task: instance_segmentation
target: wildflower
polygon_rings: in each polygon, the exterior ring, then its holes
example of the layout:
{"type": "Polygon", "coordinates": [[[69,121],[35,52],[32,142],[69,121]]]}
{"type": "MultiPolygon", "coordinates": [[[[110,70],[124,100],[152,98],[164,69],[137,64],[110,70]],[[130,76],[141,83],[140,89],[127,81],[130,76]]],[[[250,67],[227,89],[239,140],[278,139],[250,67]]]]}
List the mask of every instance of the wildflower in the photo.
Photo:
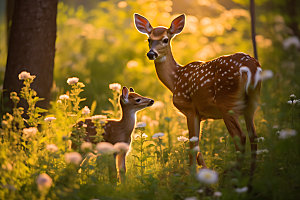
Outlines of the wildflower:
{"type": "Polygon", "coordinates": [[[127,62],[127,67],[130,68],[134,68],[138,66],[138,62],[133,60],[131,60],[127,62]]]}
{"type": "Polygon", "coordinates": [[[64,95],[60,95],[59,98],[61,100],[65,100],[69,99],[69,96],[65,94],[64,95]]]}
{"type": "Polygon", "coordinates": [[[38,186],[38,188],[40,191],[46,189],[50,188],[52,184],[52,180],[50,176],[48,174],[44,173],[41,174],[37,177],[36,182],[38,186]]]}
{"type": "Polygon", "coordinates": [[[5,163],[7,164],[2,164],[1,168],[2,166],[2,169],[9,171],[12,171],[13,169],[12,165],[10,164],[12,163],[5,163]]]}
{"type": "Polygon", "coordinates": [[[96,151],[99,153],[106,154],[110,154],[115,152],[115,148],[114,147],[111,143],[105,142],[101,142],[97,144],[96,147],[96,151]]]}
{"type": "Polygon", "coordinates": [[[146,127],[146,123],[144,122],[139,122],[136,124],[136,128],[142,128],[146,127]]]}
{"type": "Polygon", "coordinates": [[[38,131],[36,127],[32,127],[28,128],[24,128],[23,131],[23,137],[26,138],[30,138],[34,136],[35,136],[38,131]]]}
{"type": "Polygon", "coordinates": [[[295,136],[297,134],[296,130],[290,129],[284,129],[278,132],[279,133],[279,137],[280,139],[284,139],[288,138],[292,136],[295,136]]]}
{"type": "Polygon", "coordinates": [[[159,133],[155,133],[152,137],[154,139],[160,138],[164,136],[164,133],[160,132],[159,133]]]}
{"type": "Polygon", "coordinates": [[[160,101],[155,101],[151,108],[152,109],[162,109],[164,107],[164,103],[160,101]]]}
{"type": "Polygon", "coordinates": [[[198,145],[194,147],[193,150],[195,152],[199,152],[200,150],[199,146],[198,145]]]}
{"type": "Polygon", "coordinates": [[[83,142],[81,145],[81,150],[83,151],[87,151],[92,150],[92,143],[90,142],[83,142]]]}
{"type": "Polygon", "coordinates": [[[82,110],[82,114],[85,115],[91,114],[90,113],[90,108],[89,110],[88,106],[85,106],[82,110]]]}
{"type": "Polygon", "coordinates": [[[178,138],[177,136],[177,140],[181,142],[185,142],[189,140],[188,138],[183,136],[179,136],[178,138]]]}
{"type": "Polygon", "coordinates": [[[47,117],[43,120],[47,122],[51,122],[57,119],[54,117],[47,117]]]}
{"type": "Polygon", "coordinates": [[[24,71],[22,72],[18,75],[19,80],[25,80],[31,78],[32,78],[32,77],[29,72],[24,71]]]}
{"type": "Polygon", "coordinates": [[[78,82],[77,85],[80,89],[81,88],[85,87],[85,86],[82,82],[78,82]]]}
{"type": "Polygon", "coordinates": [[[222,193],[218,191],[214,192],[213,196],[217,197],[221,197],[222,195],[222,193]]]}
{"type": "MultiPolygon", "coordinates": [[[[137,139],[141,137],[141,135],[139,134],[135,134],[134,137],[134,139],[137,139]]],[[[147,134],[143,133],[142,136],[142,138],[147,138],[149,136],[147,134]]]]}
{"type": "Polygon", "coordinates": [[[65,159],[66,163],[72,163],[76,165],[79,165],[82,159],[81,153],[80,155],[78,152],[69,152],[71,153],[66,153],[65,155],[65,159]]]}
{"type": "Polygon", "coordinates": [[[77,83],[78,83],[79,79],[80,78],[74,77],[70,78],[69,79],[68,77],[67,82],[69,85],[73,85],[77,83]]]}
{"type": "Polygon", "coordinates": [[[292,101],[296,99],[296,98],[295,94],[291,94],[290,97],[290,98],[292,101]]]}
{"type": "Polygon", "coordinates": [[[256,153],[257,155],[265,153],[268,153],[270,151],[267,149],[260,149],[262,150],[257,150],[256,153]]]}
{"type": "Polygon", "coordinates": [[[121,85],[118,83],[111,83],[113,84],[109,84],[109,87],[111,90],[119,92],[121,88],[121,85]]]}
{"type": "Polygon", "coordinates": [[[284,49],[287,49],[291,47],[292,46],[296,46],[294,47],[299,48],[300,46],[300,42],[298,38],[296,36],[292,36],[292,37],[287,38],[283,41],[283,45],[284,49]]]}
{"type": "Polygon", "coordinates": [[[58,147],[54,144],[48,144],[46,147],[47,150],[51,152],[55,152],[58,151],[58,147]]]}
{"type": "Polygon", "coordinates": [[[258,139],[257,137],[257,142],[261,142],[259,141],[263,142],[265,140],[264,137],[259,137],[258,139]]]}
{"type": "Polygon", "coordinates": [[[120,1],[118,4],[119,9],[120,8],[124,8],[127,7],[127,2],[125,1],[120,1]]]}
{"type": "Polygon", "coordinates": [[[8,126],[8,122],[4,120],[1,122],[1,124],[2,128],[6,128],[8,126]]]}
{"type": "Polygon", "coordinates": [[[119,152],[127,152],[129,149],[129,145],[127,143],[123,142],[119,142],[115,144],[114,143],[114,148],[119,152]]]}
{"type": "Polygon", "coordinates": [[[197,177],[197,179],[201,182],[205,183],[206,184],[213,184],[217,182],[218,180],[218,176],[217,172],[214,171],[209,169],[202,169],[198,172],[197,177]]]}
{"type": "Polygon", "coordinates": [[[203,193],[205,191],[202,189],[197,190],[198,193],[203,193]]]}
{"type": "Polygon", "coordinates": [[[265,80],[269,79],[273,77],[273,72],[270,70],[263,70],[261,74],[261,80],[265,80]]]}
{"type": "Polygon", "coordinates": [[[61,104],[63,102],[61,100],[57,100],[57,104],[61,104]]]}
{"type": "Polygon", "coordinates": [[[246,186],[241,188],[237,188],[234,190],[238,193],[243,193],[248,191],[248,187],[246,186]]]}
{"type": "Polygon", "coordinates": [[[188,140],[190,140],[190,142],[197,142],[198,141],[198,137],[194,136],[188,140]]]}
{"type": "Polygon", "coordinates": [[[293,105],[298,104],[300,102],[299,98],[298,100],[296,99],[292,100],[287,101],[288,104],[293,105]]]}
{"type": "Polygon", "coordinates": [[[195,197],[188,197],[183,200],[197,200],[199,198],[195,197]]]}

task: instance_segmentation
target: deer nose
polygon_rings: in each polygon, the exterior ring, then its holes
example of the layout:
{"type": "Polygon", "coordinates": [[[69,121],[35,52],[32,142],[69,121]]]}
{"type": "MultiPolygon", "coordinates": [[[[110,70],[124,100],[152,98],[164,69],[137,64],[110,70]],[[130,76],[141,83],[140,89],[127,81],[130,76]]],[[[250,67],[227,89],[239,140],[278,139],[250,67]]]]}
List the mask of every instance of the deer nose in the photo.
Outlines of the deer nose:
{"type": "Polygon", "coordinates": [[[147,54],[148,58],[151,60],[155,60],[157,58],[158,54],[152,50],[150,50],[147,54]]]}
{"type": "Polygon", "coordinates": [[[154,104],[154,100],[150,100],[149,104],[148,105],[148,106],[152,106],[154,104]]]}

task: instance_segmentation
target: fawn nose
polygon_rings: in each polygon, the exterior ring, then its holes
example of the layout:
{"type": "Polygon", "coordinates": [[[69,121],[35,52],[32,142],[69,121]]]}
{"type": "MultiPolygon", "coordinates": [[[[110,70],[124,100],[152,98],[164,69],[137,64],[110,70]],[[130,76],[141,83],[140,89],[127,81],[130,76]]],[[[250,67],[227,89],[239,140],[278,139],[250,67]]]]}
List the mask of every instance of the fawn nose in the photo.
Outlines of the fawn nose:
{"type": "Polygon", "coordinates": [[[149,104],[148,105],[148,106],[152,106],[154,104],[154,100],[150,100],[149,104]]]}
{"type": "Polygon", "coordinates": [[[148,58],[151,60],[155,60],[157,58],[158,54],[152,50],[150,50],[147,54],[148,58]]]}

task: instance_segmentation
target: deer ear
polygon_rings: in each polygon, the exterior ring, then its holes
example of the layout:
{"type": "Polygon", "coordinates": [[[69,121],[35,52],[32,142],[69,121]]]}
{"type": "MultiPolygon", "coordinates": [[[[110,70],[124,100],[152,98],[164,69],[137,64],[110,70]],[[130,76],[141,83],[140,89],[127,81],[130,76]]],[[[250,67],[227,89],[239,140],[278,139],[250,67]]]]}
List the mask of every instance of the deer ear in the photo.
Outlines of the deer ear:
{"type": "Polygon", "coordinates": [[[128,96],[129,92],[127,88],[127,87],[124,86],[122,90],[122,98],[124,101],[125,102],[129,101],[128,100],[128,96]]]}
{"type": "Polygon", "coordinates": [[[153,28],[152,27],[148,20],[144,17],[136,13],[134,15],[134,19],[135,25],[138,31],[145,34],[149,35],[153,28]]]}
{"type": "Polygon", "coordinates": [[[131,86],[130,88],[130,92],[135,92],[133,88],[131,86]]]}
{"type": "Polygon", "coordinates": [[[185,15],[183,14],[179,16],[173,20],[169,29],[168,30],[168,31],[172,36],[176,34],[178,34],[183,30],[185,23],[185,15]]]}

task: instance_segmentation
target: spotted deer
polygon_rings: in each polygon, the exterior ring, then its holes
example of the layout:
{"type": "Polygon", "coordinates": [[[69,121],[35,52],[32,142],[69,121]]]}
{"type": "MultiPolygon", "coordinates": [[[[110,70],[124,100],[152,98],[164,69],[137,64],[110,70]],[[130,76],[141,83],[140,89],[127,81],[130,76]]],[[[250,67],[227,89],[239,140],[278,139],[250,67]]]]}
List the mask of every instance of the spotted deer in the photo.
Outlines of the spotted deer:
{"type": "MultiPolygon", "coordinates": [[[[127,87],[123,87],[121,96],[120,97],[120,103],[122,112],[122,116],[120,120],[116,120],[112,119],[108,120],[104,127],[104,131],[103,136],[104,140],[109,143],[114,144],[122,142],[127,143],[129,146],[131,142],[131,135],[135,127],[136,121],[136,112],[145,108],[153,105],[154,100],[142,96],[134,92],[134,88],[127,89],[127,87]]],[[[121,152],[116,155],[116,163],[118,171],[118,175],[122,183],[123,176],[126,171],[125,160],[127,152],[121,152]]]]}
{"type": "MultiPolygon", "coordinates": [[[[209,61],[198,61],[192,62],[184,66],[179,65],[173,57],[170,43],[172,38],[183,30],[185,23],[185,14],[181,15],[174,19],[169,28],[161,27],[153,28],[146,18],[138,14],[134,14],[135,25],[138,31],[147,35],[150,49],[146,56],[151,60],[154,60],[157,75],[160,80],[173,94],[173,104],[178,109],[186,116],[190,139],[194,136],[199,136],[200,126],[200,121],[208,119],[223,119],[230,135],[233,137],[239,137],[238,141],[234,140],[236,150],[244,152],[245,150],[246,137],[241,128],[238,119],[240,115],[244,116],[251,145],[252,159],[255,160],[257,147],[256,140],[257,136],[253,120],[259,97],[261,84],[260,75],[262,70],[257,60],[244,53],[237,53],[230,55],[225,55],[209,61]]],[[[201,152],[199,151],[196,157],[198,164],[205,168],[207,167],[203,159],[201,152]]],[[[190,164],[194,163],[194,156],[190,154],[190,164]]],[[[194,148],[196,144],[190,141],[190,149],[194,148]]]]}

